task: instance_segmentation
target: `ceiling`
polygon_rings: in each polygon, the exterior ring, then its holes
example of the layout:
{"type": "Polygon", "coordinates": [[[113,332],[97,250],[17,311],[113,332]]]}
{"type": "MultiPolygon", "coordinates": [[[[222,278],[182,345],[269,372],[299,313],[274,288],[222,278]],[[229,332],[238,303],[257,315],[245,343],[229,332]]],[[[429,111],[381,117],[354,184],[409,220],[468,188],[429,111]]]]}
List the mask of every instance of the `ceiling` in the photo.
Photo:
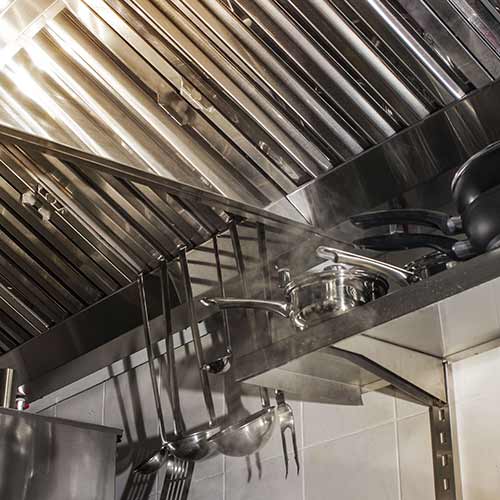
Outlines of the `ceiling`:
{"type": "MultiPolygon", "coordinates": [[[[254,207],[266,208],[309,182],[500,76],[500,14],[496,0],[137,0],[0,0],[0,124],[65,146],[254,207]]],[[[165,190],[103,171],[84,168],[79,163],[4,141],[0,155],[0,353],[10,350],[133,281],[139,272],[154,268],[161,257],[170,258],[182,245],[197,246],[228,226],[228,213],[165,190]]]]}

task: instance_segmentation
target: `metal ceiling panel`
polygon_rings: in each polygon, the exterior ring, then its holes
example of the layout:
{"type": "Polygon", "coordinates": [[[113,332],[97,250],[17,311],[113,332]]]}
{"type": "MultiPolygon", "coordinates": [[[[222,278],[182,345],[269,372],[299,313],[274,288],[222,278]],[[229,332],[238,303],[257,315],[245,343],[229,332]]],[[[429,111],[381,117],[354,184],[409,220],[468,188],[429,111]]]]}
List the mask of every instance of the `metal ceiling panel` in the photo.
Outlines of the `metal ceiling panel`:
{"type": "Polygon", "coordinates": [[[159,257],[172,258],[180,246],[196,247],[227,227],[231,214],[245,214],[271,221],[260,209],[275,204],[317,178],[343,164],[345,186],[367,183],[345,162],[500,76],[500,16],[492,0],[208,0],[17,0],[0,4],[0,122],[3,134],[0,156],[0,349],[5,352],[132,282],[139,272],[156,267],[159,257]]]}
{"type": "MultiPolygon", "coordinates": [[[[4,332],[0,329],[0,349],[7,351],[130,284],[138,274],[158,268],[160,259],[172,259],[182,247],[196,248],[241,218],[263,223],[270,229],[279,232],[278,244],[307,234],[337,243],[313,227],[297,223],[253,206],[240,203],[217,194],[191,187],[178,182],[7,127],[0,126],[0,211],[1,217],[0,244],[0,316],[7,315],[4,332]],[[13,320],[19,331],[8,326],[13,320]]],[[[193,283],[211,287],[216,282],[207,274],[204,263],[196,260],[192,264],[201,269],[201,274],[194,277],[193,283]]]]}

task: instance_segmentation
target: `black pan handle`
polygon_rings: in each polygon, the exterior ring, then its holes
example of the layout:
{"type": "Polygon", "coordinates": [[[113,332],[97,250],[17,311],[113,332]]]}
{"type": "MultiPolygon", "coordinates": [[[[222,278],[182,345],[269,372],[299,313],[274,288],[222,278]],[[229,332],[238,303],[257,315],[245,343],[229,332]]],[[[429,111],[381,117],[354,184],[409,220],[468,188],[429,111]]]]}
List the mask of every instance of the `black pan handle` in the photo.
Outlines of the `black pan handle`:
{"type": "Polygon", "coordinates": [[[393,233],[389,234],[367,237],[353,241],[355,245],[361,248],[379,251],[397,251],[420,248],[431,248],[443,252],[452,258],[456,258],[454,250],[454,245],[458,242],[455,239],[439,235],[415,233],[393,233]]]}
{"type": "Polygon", "coordinates": [[[405,225],[403,224],[420,225],[435,228],[448,235],[459,234],[462,230],[461,217],[451,217],[446,214],[441,212],[421,209],[393,209],[391,210],[386,210],[367,212],[350,217],[351,223],[360,228],[365,229],[379,226],[396,224],[405,225]]]}

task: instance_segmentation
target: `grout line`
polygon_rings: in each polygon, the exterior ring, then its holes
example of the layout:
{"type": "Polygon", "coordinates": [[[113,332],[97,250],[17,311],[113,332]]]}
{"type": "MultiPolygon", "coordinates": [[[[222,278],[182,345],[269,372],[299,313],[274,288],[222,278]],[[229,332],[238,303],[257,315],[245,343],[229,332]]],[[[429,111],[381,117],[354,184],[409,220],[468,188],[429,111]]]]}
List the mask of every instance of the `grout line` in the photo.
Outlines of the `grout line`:
{"type": "Polygon", "coordinates": [[[223,472],[217,472],[209,475],[200,477],[192,480],[193,484],[196,483],[210,479],[217,478],[215,477],[221,476],[225,473],[223,472]]]}
{"type": "Polygon", "coordinates": [[[401,473],[401,462],[400,451],[399,428],[399,421],[397,417],[397,402],[395,397],[394,400],[394,422],[395,444],[395,448],[397,467],[397,479],[398,491],[399,499],[402,500],[403,498],[402,484],[401,473]]]}
{"type": "Polygon", "coordinates": [[[104,427],[105,421],[105,412],[106,392],[106,384],[105,382],[101,385],[103,385],[102,396],[102,404],[101,419],[101,423],[104,427]]]}
{"type": "Polygon", "coordinates": [[[428,409],[429,408],[425,407],[422,412],[420,412],[412,414],[397,418],[396,421],[401,422],[405,421],[418,416],[425,415],[428,413],[428,409]]]}
{"type": "Polygon", "coordinates": [[[302,445],[300,451],[299,450],[301,461],[301,472],[302,494],[302,500],[306,500],[305,474],[305,457],[304,448],[305,440],[304,442],[305,431],[304,408],[304,403],[302,400],[300,403],[301,429],[301,443],[302,445]]]}
{"type": "Polygon", "coordinates": [[[304,450],[320,445],[328,443],[335,441],[339,441],[365,432],[385,426],[389,424],[394,423],[394,416],[392,418],[376,424],[372,426],[365,427],[357,431],[349,433],[333,438],[327,439],[323,441],[316,442],[306,446],[302,446],[304,450]]]}
{"type": "Polygon", "coordinates": [[[305,429],[304,410],[304,402],[300,400],[300,404],[301,430],[301,444],[302,444],[301,448],[304,448],[305,444],[305,429]]]}
{"type": "MultiPolygon", "coordinates": [[[[222,455],[222,482],[223,480],[222,489],[222,500],[226,500],[227,494],[227,489],[226,485],[227,477],[227,457],[224,455],[222,455]]],[[[222,384],[221,389],[222,396],[221,399],[221,407],[222,415],[226,415],[227,411],[226,390],[227,376],[224,376],[221,381],[222,384]]]]}
{"type": "Polygon", "coordinates": [[[223,465],[223,470],[222,477],[223,481],[222,490],[222,500],[226,500],[227,493],[226,492],[227,469],[226,466],[226,456],[224,455],[222,455],[223,465]]]}
{"type": "Polygon", "coordinates": [[[402,484],[401,473],[401,461],[400,452],[399,427],[399,422],[395,420],[395,440],[396,444],[395,448],[397,467],[397,479],[399,499],[402,500],[403,498],[402,484]]]}

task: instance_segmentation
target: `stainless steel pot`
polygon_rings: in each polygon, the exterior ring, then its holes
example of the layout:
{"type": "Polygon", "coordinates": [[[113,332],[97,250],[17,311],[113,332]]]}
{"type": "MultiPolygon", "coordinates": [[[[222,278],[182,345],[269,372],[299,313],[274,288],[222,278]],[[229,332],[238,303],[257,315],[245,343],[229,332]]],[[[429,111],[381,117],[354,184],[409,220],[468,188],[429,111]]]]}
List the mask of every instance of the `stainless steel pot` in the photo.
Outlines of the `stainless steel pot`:
{"type": "Polygon", "coordinates": [[[320,246],[316,252],[319,257],[332,261],[321,272],[307,272],[292,280],[286,271],[282,271],[282,275],[285,279],[283,285],[286,301],[280,301],[228,298],[204,298],[200,300],[205,306],[216,305],[221,309],[240,308],[262,309],[273,312],[290,319],[293,325],[301,330],[341,314],[353,308],[368,303],[388,293],[390,279],[404,286],[420,279],[414,273],[389,264],[355,254],[332,248],[320,246]]]}

